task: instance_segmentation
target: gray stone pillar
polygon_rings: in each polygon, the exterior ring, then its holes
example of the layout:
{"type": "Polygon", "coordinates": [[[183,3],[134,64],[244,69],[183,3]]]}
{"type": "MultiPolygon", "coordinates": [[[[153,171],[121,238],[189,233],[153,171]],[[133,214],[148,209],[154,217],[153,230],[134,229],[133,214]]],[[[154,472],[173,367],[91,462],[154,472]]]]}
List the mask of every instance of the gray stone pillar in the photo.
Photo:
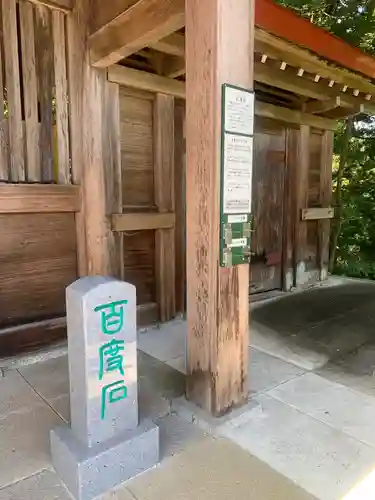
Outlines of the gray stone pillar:
{"type": "Polygon", "coordinates": [[[149,421],[138,424],[136,314],[136,291],[133,285],[110,278],[96,277],[86,277],[75,282],[66,289],[71,416],[71,427],[62,427],[51,431],[51,448],[54,467],[72,495],[79,500],[90,500],[156,464],[159,458],[159,429],[149,421]]]}

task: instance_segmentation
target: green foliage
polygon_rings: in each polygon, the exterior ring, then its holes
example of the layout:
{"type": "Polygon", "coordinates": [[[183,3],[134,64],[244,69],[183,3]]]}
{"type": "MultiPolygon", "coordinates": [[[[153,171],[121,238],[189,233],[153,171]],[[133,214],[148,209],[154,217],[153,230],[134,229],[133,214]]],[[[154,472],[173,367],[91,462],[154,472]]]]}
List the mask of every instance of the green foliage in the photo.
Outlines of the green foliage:
{"type": "MultiPolygon", "coordinates": [[[[353,137],[349,142],[348,160],[343,174],[342,191],[342,223],[340,236],[338,242],[334,272],[350,276],[375,279],[375,119],[367,116],[355,122],[353,137]]],[[[328,30],[352,44],[375,55],[375,0],[313,0],[309,2],[305,0],[278,0],[282,4],[288,6],[318,25],[328,30]]],[[[334,191],[336,187],[336,179],[340,155],[343,149],[343,139],[344,123],[340,123],[335,138],[335,159],[333,167],[334,177],[334,191]]]]}

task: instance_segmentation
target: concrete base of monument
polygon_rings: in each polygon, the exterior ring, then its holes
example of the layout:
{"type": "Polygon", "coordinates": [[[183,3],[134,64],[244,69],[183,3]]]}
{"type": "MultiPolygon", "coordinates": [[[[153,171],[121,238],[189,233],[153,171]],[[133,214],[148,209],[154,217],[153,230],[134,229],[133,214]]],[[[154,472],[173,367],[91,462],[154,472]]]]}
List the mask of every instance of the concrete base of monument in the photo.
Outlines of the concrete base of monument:
{"type": "Polygon", "coordinates": [[[56,428],[51,431],[51,450],[53,462],[56,471],[72,496],[78,500],[91,500],[139,474],[155,466],[159,461],[159,428],[150,421],[143,421],[135,430],[122,433],[108,441],[89,448],[80,443],[68,426],[56,428]]]}

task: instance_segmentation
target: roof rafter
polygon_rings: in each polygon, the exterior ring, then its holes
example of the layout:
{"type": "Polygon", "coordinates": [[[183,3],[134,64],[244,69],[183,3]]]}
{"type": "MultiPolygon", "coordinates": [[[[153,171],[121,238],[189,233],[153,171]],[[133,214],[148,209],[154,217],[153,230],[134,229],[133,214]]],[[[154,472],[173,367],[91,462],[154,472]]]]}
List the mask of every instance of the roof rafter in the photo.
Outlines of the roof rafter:
{"type": "MultiPolygon", "coordinates": [[[[136,52],[159,41],[184,26],[184,14],[185,4],[184,0],[138,0],[135,4],[125,10],[89,36],[89,43],[91,55],[91,63],[98,67],[107,67],[136,52]]],[[[98,8],[107,9],[111,2],[100,2],[98,8]]]]}

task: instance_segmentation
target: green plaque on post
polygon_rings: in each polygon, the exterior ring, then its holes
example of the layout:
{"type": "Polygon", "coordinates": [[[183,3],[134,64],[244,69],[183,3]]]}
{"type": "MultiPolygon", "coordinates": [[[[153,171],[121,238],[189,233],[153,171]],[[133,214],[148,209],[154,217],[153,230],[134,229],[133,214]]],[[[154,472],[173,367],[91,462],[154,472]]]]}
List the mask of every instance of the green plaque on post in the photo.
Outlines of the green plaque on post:
{"type": "Polygon", "coordinates": [[[251,213],[253,149],[254,113],[254,92],[224,83],[222,90],[222,119],[221,158],[220,243],[220,266],[227,267],[250,262],[251,253],[251,238],[252,218],[251,213]]]}

